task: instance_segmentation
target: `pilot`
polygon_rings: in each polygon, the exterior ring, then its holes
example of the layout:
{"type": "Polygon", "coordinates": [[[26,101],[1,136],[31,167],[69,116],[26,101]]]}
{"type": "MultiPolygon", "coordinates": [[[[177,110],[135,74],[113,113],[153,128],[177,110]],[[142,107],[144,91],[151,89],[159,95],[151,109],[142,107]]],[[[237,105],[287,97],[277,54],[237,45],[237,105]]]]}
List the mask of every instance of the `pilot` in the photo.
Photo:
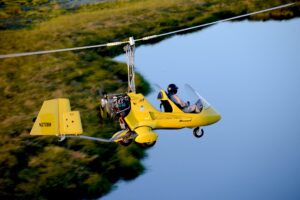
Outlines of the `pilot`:
{"type": "Polygon", "coordinates": [[[178,88],[175,84],[169,84],[167,91],[168,91],[168,96],[183,112],[190,113],[199,113],[200,111],[200,110],[197,105],[190,105],[190,103],[189,101],[187,102],[182,101],[177,94],[178,88]]]}

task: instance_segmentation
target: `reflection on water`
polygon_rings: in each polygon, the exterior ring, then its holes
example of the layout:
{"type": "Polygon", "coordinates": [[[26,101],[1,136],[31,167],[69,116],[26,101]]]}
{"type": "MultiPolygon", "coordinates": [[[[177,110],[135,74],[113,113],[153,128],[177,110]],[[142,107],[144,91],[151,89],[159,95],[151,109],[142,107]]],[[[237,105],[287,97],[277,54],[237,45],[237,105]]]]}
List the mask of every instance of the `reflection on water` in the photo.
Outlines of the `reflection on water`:
{"type": "MultiPolygon", "coordinates": [[[[157,83],[163,87],[174,81],[179,87],[179,94],[186,98],[183,85],[188,82],[215,107],[222,115],[222,120],[215,125],[205,128],[206,133],[203,138],[197,139],[192,136],[192,130],[186,129],[175,131],[159,131],[159,139],[155,147],[149,151],[149,156],[144,162],[148,171],[132,182],[120,182],[117,189],[103,199],[169,199],[300,199],[300,153],[300,125],[299,121],[300,103],[300,95],[299,91],[300,81],[300,18],[288,21],[276,22],[250,22],[246,21],[230,23],[223,23],[192,34],[181,36],[176,36],[153,46],[145,46],[137,48],[136,57],[137,70],[143,74],[152,84],[157,83]]],[[[148,97],[157,108],[159,103],[154,93],[148,97]]],[[[117,59],[126,60],[123,56],[117,59]]]]}

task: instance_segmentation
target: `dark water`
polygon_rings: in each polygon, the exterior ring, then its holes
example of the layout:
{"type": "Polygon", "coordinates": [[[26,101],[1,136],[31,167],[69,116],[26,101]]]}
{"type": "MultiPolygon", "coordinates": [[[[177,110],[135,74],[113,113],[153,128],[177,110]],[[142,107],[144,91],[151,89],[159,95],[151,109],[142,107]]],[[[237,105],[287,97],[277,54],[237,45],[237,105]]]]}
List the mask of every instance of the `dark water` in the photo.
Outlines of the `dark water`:
{"type": "MultiPolygon", "coordinates": [[[[246,21],[220,24],[195,33],[182,36],[175,36],[156,45],[139,47],[136,53],[136,62],[137,70],[143,74],[152,84],[158,84],[165,88],[169,83],[173,82],[177,84],[183,97],[184,83],[189,83],[205,97],[222,115],[222,119],[219,123],[205,128],[205,136],[200,139],[193,138],[191,129],[185,129],[177,131],[158,131],[159,139],[155,147],[148,151],[149,157],[143,161],[148,171],[131,182],[118,182],[118,188],[102,199],[206,199],[263,199],[300,199],[300,44],[300,18],[288,21],[276,22],[250,22],[246,21]]],[[[160,103],[155,99],[156,92],[148,97],[157,108],[160,103]]],[[[118,60],[126,60],[122,55],[118,60]]]]}

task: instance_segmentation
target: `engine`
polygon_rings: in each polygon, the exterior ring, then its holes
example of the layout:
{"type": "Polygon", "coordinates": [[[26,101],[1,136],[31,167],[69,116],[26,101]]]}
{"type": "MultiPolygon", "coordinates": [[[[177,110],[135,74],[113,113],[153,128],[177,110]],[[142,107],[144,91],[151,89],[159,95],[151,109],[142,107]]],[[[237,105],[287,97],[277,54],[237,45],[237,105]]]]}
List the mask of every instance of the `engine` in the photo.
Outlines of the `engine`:
{"type": "Polygon", "coordinates": [[[114,95],[112,98],[112,110],[115,115],[115,116],[124,117],[129,113],[130,109],[130,97],[126,94],[117,94],[119,95],[114,95]]]}

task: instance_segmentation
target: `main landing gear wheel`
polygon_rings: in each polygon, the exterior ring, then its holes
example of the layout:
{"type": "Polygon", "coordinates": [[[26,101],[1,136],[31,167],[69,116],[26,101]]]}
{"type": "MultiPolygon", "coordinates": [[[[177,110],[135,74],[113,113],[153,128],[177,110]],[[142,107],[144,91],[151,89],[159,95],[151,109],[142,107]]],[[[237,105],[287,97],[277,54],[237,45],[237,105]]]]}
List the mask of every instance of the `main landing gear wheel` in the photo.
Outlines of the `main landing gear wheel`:
{"type": "Polygon", "coordinates": [[[128,138],[124,138],[118,142],[120,143],[120,144],[124,146],[128,146],[132,143],[133,139],[128,138]]]}
{"type": "Polygon", "coordinates": [[[201,127],[201,130],[200,127],[198,127],[193,130],[193,135],[197,138],[199,138],[203,136],[204,135],[204,131],[201,127]]]}
{"type": "Polygon", "coordinates": [[[149,148],[154,146],[156,143],[156,141],[152,141],[154,142],[140,143],[138,144],[145,148],[149,148]]]}

